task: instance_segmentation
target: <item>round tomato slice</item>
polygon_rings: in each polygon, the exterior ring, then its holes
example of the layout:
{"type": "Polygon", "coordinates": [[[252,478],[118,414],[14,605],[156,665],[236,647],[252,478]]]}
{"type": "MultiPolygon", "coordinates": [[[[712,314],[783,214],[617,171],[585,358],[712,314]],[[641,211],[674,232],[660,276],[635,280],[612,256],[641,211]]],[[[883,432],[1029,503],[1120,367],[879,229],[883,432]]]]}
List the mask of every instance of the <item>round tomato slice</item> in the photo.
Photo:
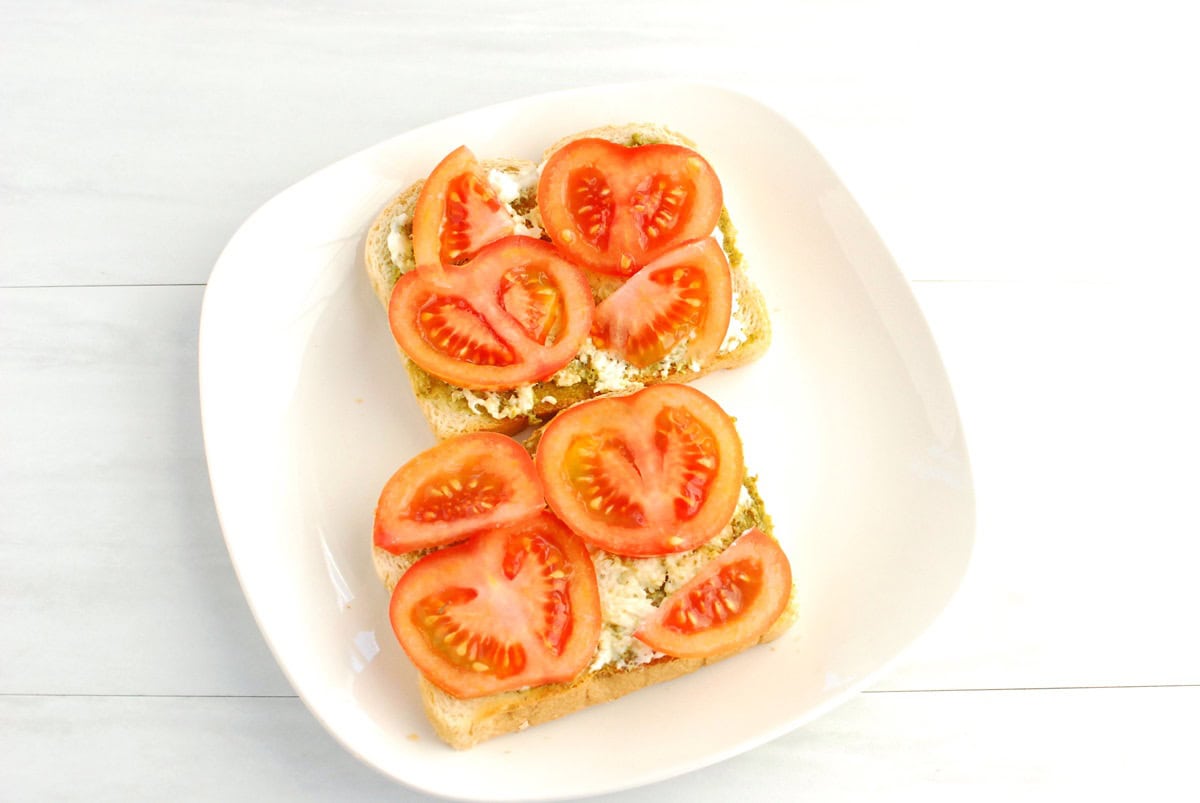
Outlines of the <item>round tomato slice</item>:
{"type": "Polygon", "coordinates": [[[564,260],[549,243],[525,236],[510,236],[486,245],[474,259],[464,265],[412,270],[396,283],[389,305],[389,321],[396,343],[414,362],[434,376],[459,387],[484,390],[504,390],[548,378],[575,357],[586,338],[593,318],[594,304],[587,280],[579,269],[564,260]]]}
{"type": "Polygon", "coordinates": [[[591,544],[620,555],[649,557],[694,549],[717,535],[731,520],[738,498],[744,473],[742,447],[732,421],[716,402],[690,386],[660,383],[627,396],[600,398],[579,404],[561,413],[544,428],[534,460],[549,507],[571,528],[591,544]]]}
{"type": "Polygon", "coordinates": [[[743,535],[726,550],[703,567],[697,575],[665,599],[643,622],[634,635],[656,651],[680,658],[699,658],[737,650],[757,643],[786,609],[792,588],[791,568],[786,555],[775,540],[755,527],[743,535]]]}
{"type": "Polygon", "coordinates": [[[374,541],[377,546],[396,554],[453,543],[480,529],[506,524],[529,516],[544,508],[545,504],[532,459],[523,447],[511,439],[495,433],[474,433],[447,440],[419,454],[403,465],[387,482],[380,496],[375,512],[374,541]]]}
{"type": "Polygon", "coordinates": [[[672,144],[654,144],[631,148],[593,137],[572,141],[551,155],[543,169],[538,188],[538,205],[546,233],[571,260],[597,272],[628,276],[683,241],[709,236],[717,225],[724,200],[720,183],[710,164],[692,149],[672,144]]]}
{"type": "Polygon", "coordinates": [[[719,350],[729,326],[732,307],[732,282],[730,269],[723,250],[712,237],[684,243],[660,256],[629,279],[597,306],[591,335],[597,346],[615,352],[637,368],[643,368],[662,359],[680,343],[691,338],[686,355],[688,360],[705,361],[719,350]]]}
{"type": "Polygon", "coordinates": [[[417,265],[449,265],[460,264],[470,259],[486,244],[513,233],[513,220],[481,173],[480,165],[471,151],[464,146],[458,148],[443,159],[425,181],[419,193],[414,210],[412,234],[413,252],[417,265]]]}
{"type": "Polygon", "coordinates": [[[417,668],[440,689],[464,699],[535,685],[572,680],[593,661],[602,623],[595,571],[585,544],[547,511],[531,518],[500,528],[481,531],[466,542],[436,551],[420,559],[403,575],[392,593],[389,618],[398,640],[417,668]]]}

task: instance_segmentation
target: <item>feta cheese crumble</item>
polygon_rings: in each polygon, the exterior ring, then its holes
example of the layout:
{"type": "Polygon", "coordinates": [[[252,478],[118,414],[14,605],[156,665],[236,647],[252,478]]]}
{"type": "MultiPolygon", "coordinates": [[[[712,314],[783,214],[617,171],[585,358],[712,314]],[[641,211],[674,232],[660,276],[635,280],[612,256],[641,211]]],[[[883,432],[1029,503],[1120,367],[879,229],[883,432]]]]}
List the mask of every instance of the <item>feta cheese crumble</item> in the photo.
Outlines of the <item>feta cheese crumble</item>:
{"type": "Polygon", "coordinates": [[[410,237],[403,233],[402,229],[408,220],[408,214],[402,213],[391,219],[386,242],[392,262],[396,266],[401,268],[412,259],[412,249],[410,237]]]}
{"type": "Polygon", "coordinates": [[[582,364],[591,366],[597,375],[593,386],[597,393],[640,389],[644,384],[637,379],[638,369],[622,359],[604,350],[597,348],[590,338],[584,344],[577,358],[582,364]]]}
{"type": "Polygon", "coordinates": [[[516,201],[520,196],[522,187],[517,178],[500,169],[491,169],[487,175],[487,180],[500,202],[509,205],[516,201]]]}
{"type": "Polygon", "coordinates": [[[537,182],[538,174],[535,168],[528,168],[514,175],[499,169],[491,169],[487,175],[488,183],[496,194],[498,200],[504,205],[514,224],[514,234],[540,238],[544,232],[532,218],[521,215],[515,211],[513,204],[537,182]]]}
{"type": "MultiPolygon", "coordinates": [[[[634,558],[622,557],[597,549],[592,550],[591,555],[596,572],[600,596],[603,625],[596,655],[590,668],[593,672],[611,663],[622,669],[647,663],[660,655],[632,635],[644,618],[654,611],[661,601],[693,578],[703,566],[742,534],[727,528],[707,543],[693,550],[661,557],[634,558]]],[[[743,485],[732,520],[736,519],[754,502],[747,488],[743,485]]]]}
{"type": "Polygon", "coordinates": [[[503,394],[492,391],[477,393],[465,388],[457,390],[454,394],[461,394],[472,412],[477,413],[484,411],[493,418],[500,419],[525,416],[533,410],[536,401],[532,385],[522,385],[510,393],[503,394]]]}
{"type": "Polygon", "coordinates": [[[735,291],[732,295],[731,313],[729,325],[727,332],[718,352],[723,354],[734,350],[747,341],[748,335],[744,323],[739,315],[741,308],[739,302],[739,294],[735,291]]]}

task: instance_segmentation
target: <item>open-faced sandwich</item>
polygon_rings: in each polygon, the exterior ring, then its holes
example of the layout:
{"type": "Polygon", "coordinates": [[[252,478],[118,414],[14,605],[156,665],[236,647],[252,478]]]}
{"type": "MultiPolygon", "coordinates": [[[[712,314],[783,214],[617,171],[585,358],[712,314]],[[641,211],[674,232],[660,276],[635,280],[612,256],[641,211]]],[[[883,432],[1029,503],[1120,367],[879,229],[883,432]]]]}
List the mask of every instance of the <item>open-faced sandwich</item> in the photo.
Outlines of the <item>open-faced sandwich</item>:
{"type": "Polygon", "coordinates": [[[376,571],[391,593],[390,620],[397,639],[418,669],[424,709],[440,738],[460,749],[497,735],[513,732],[684,674],[778,636],[793,620],[791,569],[743,461],[742,446],[731,418],[715,401],[692,387],[670,383],[582,402],[556,416],[523,444],[496,433],[471,433],[446,440],[406,462],[385,484],[376,507],[373,544],[376,571]]]}
{"type": "Polygon", "coordinates": [[[420,407],[438,439],[479,431],[514,433],[580,401],[609,392],[624,392],[661,381],[686,382],[713,370],[742,365],[760,356],[769,343],[770,329],[763,297],[747,276],[719,179],[712,167],[686,138],[660,125],[638,124],[590,130],[562,139],[547,149],[541,164],[515,159],[478,160],[465,146],[452,151],[427,177],[404,190],[379,214],[366,237],[365,264],[373,289],[385,308],[420,407]]]}

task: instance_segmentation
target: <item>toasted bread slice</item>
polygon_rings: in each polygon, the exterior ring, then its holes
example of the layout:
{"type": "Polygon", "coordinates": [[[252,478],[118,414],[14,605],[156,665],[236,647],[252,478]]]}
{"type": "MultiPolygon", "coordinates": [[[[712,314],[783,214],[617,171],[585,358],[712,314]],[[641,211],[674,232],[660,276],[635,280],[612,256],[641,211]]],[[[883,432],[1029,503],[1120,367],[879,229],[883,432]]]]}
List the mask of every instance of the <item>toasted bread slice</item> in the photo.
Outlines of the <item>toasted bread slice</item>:
{"type": "MultiPolygon", "coordinates": [[[[664,381],[689,382],[709,372],[744,365],[760,357],[769,345],[771,333],[765,298],[747,275],[744,257],[736,246],[736,232],[728,211],[723,209],[717,229],[731,268],[735,304],[730,333],[720,352],[702,365],[668,359],[639,371],[601,352],[586,349],[564,369],[546,381],[505,392],[473,392],[450,384],[429,374],[401,353],[419,406],[436,437],[442,439],[479,430],[514,434],[549,419],[558,411],[599,394],[664,381]]],[[[411,247],[412,213],[423,181],[418,181],[394,198],[377,217],[367,235],[365,250],[366,270],[375,293],[386,311],[394,285],[401,275],[415,268],[411,247]]],[[[481,161],[485,173],[499,178],[518,191],[509,204],[535,237],[541,234],[536,202],[537,165],[526,160],[497,159],[481,161]]],[[[591,129],[562,139],[546,150],[544,159],[569,142],[584,137],[598,137],[630,146],[665,142],[696,147],[689,139],[658,124],[632,124],[591,129]]],[[[613,279],[589,274],[596,300],[606,297],[619,283],[613,279]]]]}
{"type": "MultiPolygon", "coordinates": [[[[702,667],[743,651],[746,647],[704,658],[685,659],[653,654],[643,646],[641,650],[626,651],[618,661],[595,666],[571,682],[550,684],[471,699],[456,699],[421,676],[419,686],[425,712],[439,737],[454,748],[464,749],[496,736],[515,732],[600,703],[611,701],[637,690],[691,673],[702,667]]],[[[601,584],[601,602],[606,621],[611,620],[607,609],[609,597],[603,578],[616,575],[639,561],[663,561],[663,585],[643,586],[646,596],[664,596],[687,580],[705,561],[719,554],[746,530],[756,527],[771,535],[772,526],[752,477],[745,480],[746,491],[729,525],[713,540],[691,553],[665,558],[622,558],[593,549],[601,584]]],[[[390,592],[401,576],[425,551],[396,555],[373,546],[376,572],[390,592]]],[[[791,604],[758,643],[770,641],[782,634],[795,620],[794,595],[791,604]]]]}

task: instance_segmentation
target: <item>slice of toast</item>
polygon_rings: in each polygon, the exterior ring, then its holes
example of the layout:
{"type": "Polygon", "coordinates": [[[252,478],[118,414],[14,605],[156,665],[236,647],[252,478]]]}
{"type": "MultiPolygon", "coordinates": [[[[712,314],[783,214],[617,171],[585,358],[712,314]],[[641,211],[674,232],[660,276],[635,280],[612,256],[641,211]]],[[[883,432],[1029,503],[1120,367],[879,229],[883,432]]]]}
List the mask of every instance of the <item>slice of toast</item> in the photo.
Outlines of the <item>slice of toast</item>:
{"type": "MultiPolygon", "coordinates": [[[[621,631],[614,623],[610,605],[627,590],[633,576],[654,578],[642,586],[647,597],[664,597],[694,574],[703,563],[719,554],[744,532],[754,526],[771,535],[772,526],[752,478],[745,479],[746,490],[729,525],[709,543],[692,552],[664,558],[622,558],[594,549],[592,553],[601,587],[601,605],[606,624],[600,650],[601,655],[589,670],[571,682],[551,684],[472,699],[459,699],[442,690],[421,676],[419,686],[424,710],[439,737],[454,748],[465,749],[487,739],[521,730],[689,673],[746,649],[742,648],[704,658],[676,658],[655,654],[643,645],[627,648],[615,662],[600,663],[616,649],[604,640],[621,631]],[[623,584],[614,588],[607,586],[604,578],[619,576],[623,584]],[[660,572],[653,562],[663,563],[660,572]]],[[[396,555],[374,546],[374,562],[378,575],[390,592],[403,574],[425,551],[396,555]]],[[[791,604],[758,643],[774,640],[795,621],[794,595],[791,604]]]]}
{"type": "MultiPolygon", "coordinates": [[[[605,392],[626,390],[663,381],[689,382],[709,372],[744,365],[760,357],[769,345],[771,333],[765,298],[746,274],[745,260],[736,245],[736,231],[727,209],[723,209],[717,228],[730,265],[735,304],[729,334],[719,353],[703,364],[689,364],[673,355],[641,371],[586,346],[581,355],[548,380],[505,392],[471,392],[438,379],[401,354],[419,406],[439,440],[479,430],[513,434],[540,423],[573,404],[605,392]]],[[[374,292],[387,311],[392,289],[401,275],[415,268],[411,246],[412,214],[423,181],[416,182],[393,199],[377,217],[366,236],[365,265],[374,292]]],[[[492,159],[481,161],[484,173],[507,177],[505,183],[517,193],[508,205],[534,237],[542,235],[536,201],[537,164],[522,159],[492,159]]],[[[592,129],[563,138],[546,150],[542,161],[570,141],[585,137],[597,137],[632,146],[666,142],[695,148],[693,141],[659,124],[632,124],[592,129]]],[[[597,302],[616,288],[619,280],[588,274],[597,302]]]]}

